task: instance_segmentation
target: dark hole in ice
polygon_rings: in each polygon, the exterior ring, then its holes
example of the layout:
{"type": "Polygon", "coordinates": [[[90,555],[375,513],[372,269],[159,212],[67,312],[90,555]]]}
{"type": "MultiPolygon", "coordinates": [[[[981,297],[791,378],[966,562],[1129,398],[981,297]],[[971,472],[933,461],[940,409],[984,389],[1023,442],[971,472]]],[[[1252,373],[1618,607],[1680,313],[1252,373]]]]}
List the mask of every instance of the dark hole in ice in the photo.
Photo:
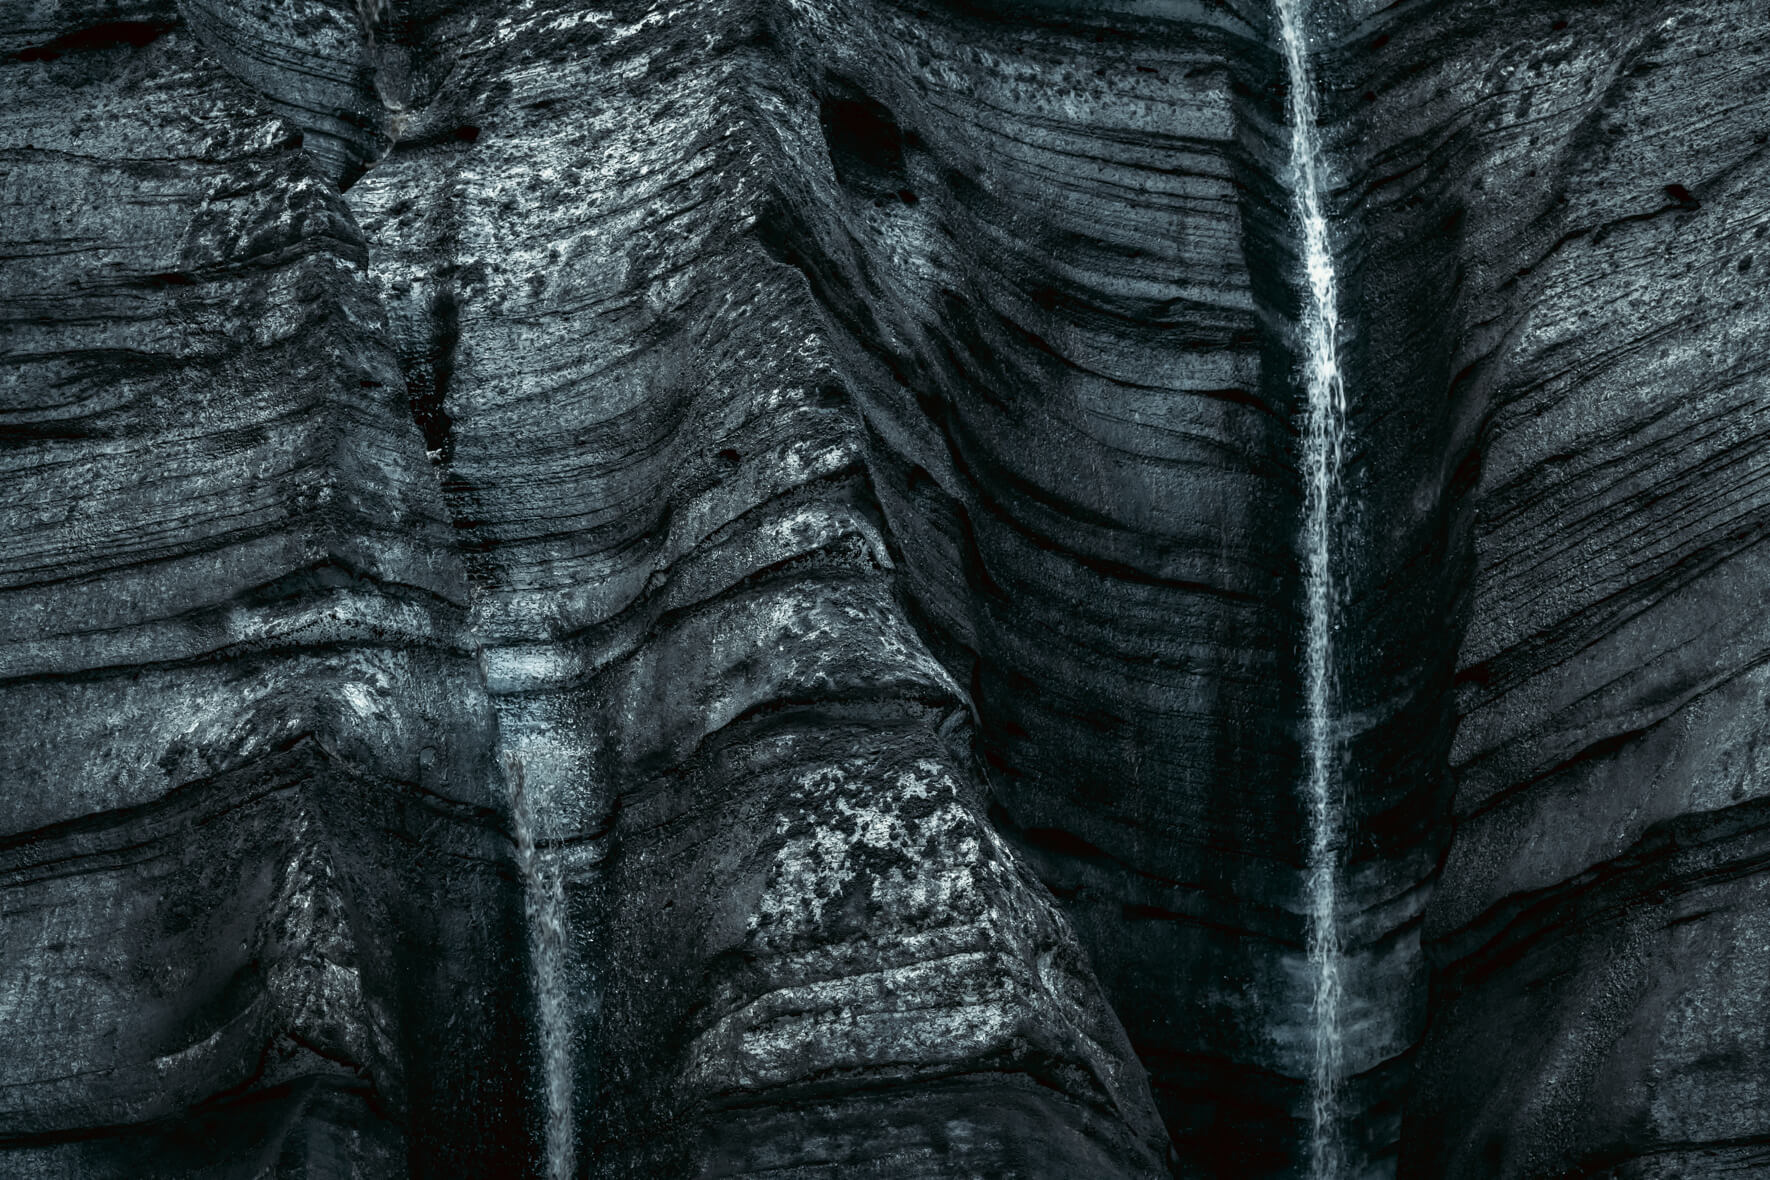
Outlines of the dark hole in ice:
{"type": "Polygon", "coordinates": [[[143,48],[173,28],[173,21],[114,21],[99,24],[58,37],[42,46],[28,47],[12,55],[17,61],[54,61],[66,53],[110,49],[127,45],[133,48],[143,48]]]}
{"type": "Polygon", "coordinates": [[[845,188],[874,197],[897,194],[908,189],[904,133],[889,109],[843,78],[830,77],[820,104],[820,122],[836,179],[845,188]]]}
{"type": "Polygon", "coordinates": [[[432,339],[427,362],[412,366],[407,373],[408,403],[413,420],[422,433],[426,450],[444,462],[453,456],[452,418],[445,408],[445,400],[453,379],[459,332],[459,301],[453,291],[444,290],[432,302],[432,339]]]}

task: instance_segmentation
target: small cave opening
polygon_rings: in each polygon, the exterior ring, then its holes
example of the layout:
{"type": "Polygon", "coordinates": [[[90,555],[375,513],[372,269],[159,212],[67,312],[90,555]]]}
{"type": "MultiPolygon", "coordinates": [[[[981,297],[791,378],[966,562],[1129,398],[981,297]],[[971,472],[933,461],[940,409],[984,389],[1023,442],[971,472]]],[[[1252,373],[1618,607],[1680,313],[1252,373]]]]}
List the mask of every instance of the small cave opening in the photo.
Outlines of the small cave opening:
{"type": "Polygon", "coordinates": [[[820,98],[819,120],[837,182],[845,189],[869,198],[894,197],[910,205],[917,199],[910,186],[905,150],[910,139],[890,110],[851,81],[834,75],[828,77],[820,98]]]}

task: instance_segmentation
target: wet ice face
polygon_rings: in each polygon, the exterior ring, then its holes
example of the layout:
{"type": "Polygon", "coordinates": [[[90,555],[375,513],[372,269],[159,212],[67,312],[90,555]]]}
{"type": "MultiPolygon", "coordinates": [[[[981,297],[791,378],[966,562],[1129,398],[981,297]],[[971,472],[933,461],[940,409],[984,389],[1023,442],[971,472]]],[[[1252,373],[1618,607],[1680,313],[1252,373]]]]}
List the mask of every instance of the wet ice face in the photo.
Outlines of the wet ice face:
{"type": "Polygon", "coordinates": [[[1306,399],[1302,472],[1305,483],[1305,511],[1301,539],[1305,570],[1306,648],[1305,655],[1307,868],[1305,873],[1306,949],[1311,985],[1309,1016],[1311,1026],[1309,1175],[1315,1180],[1339,1176],[1345,1163],[1337,1129],[1339,1080],[1343,1072],[1341,947],[1338,929],[1338,850],[1343,838],[1343,807],[1335,767],[1332,636],[1336,601],[1331,552],[1334,499],[1339,473],[1346,401],[1338,350],[1338,291],[1327,221],[1322,202],[1323,164],[1301,0],[1278,0],[1279,26],[1287,63],[1292,197],[1300,238],[1306,298],[1298,316],[1306,399]]]}

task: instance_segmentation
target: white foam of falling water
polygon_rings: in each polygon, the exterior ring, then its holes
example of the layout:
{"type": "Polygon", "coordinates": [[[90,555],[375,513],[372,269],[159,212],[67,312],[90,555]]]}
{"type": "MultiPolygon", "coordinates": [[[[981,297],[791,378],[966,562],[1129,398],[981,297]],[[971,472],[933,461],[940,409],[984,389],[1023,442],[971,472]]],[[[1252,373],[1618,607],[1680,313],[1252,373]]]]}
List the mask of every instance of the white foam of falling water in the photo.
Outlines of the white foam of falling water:
{"type": "Polygon", "coordinates": [[[543,1076],[545,1176],[549,1180],[569,1180],[574,1170],[573,1108],[570,1016],[564,978],[567,934],[563,885],[557,872],[549,871],[537,848],[532,804],[526,791],[522,761],[511,756],[506,762],[506,775],[511,797],[512,832],[523,893],[537,1021],[537,1033],[543,1076]]]}
{"type": "Polygon", "coordinates": [[[1335,592],[1330,555],[1331,509],[1340,467],[1346,393],[1338,355],[1337,283],[1322,197],[1324,175],[1301,0],[1277,0],[1280,31],[1288,69],[1288,120],[1290,127],[1290,181],[1307,285],[1299,324],[1304,352],[1307,412],[1303,456],[1306,499],[1301,548],[1305,557],[1306,636],[1305,687],[1307,782],[1306,952],[1312,983],[1312,1070],[1309,1082],[1310,1121],[1309,1172],[1310,1180],[1335,1180],[1345,1170],[1344,1154],[1337,1127],[1338,1090],[1343,1070],[1341,949],[1337,924],[1338,890],[1337,862],[1343,821],[1339,787],[1334,767],[1332,641],[1335,592]]]}

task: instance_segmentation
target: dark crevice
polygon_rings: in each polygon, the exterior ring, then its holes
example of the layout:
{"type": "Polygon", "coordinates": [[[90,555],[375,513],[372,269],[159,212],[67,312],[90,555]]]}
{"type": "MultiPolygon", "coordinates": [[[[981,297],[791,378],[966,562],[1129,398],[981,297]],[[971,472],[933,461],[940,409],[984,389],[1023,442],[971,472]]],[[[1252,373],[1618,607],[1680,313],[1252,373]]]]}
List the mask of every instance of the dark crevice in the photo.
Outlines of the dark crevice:
{"type": "Polygon", "coordinates": [[[406,374],[408,402],[412,418],[422,433],[425,449],[436,462],[446,465],[453,457],[455,444],[452,418],[446,407],[446,400],[454,378],[456,353],[460,336],[460,301],[452,289],[444,288],[432,300],[432,328],[428,351],[414,364],[409,365],[406,374]]]}
{"type": "Polygon", "coordinates": [[[62,35],[45,44],[16,51],[10,58],[20,62],[52,62],[68,54],[100,51],[125,47],[136,49],[144,48],[176,27],[176,21],[120,21],[106,22],[62,35]]]}

